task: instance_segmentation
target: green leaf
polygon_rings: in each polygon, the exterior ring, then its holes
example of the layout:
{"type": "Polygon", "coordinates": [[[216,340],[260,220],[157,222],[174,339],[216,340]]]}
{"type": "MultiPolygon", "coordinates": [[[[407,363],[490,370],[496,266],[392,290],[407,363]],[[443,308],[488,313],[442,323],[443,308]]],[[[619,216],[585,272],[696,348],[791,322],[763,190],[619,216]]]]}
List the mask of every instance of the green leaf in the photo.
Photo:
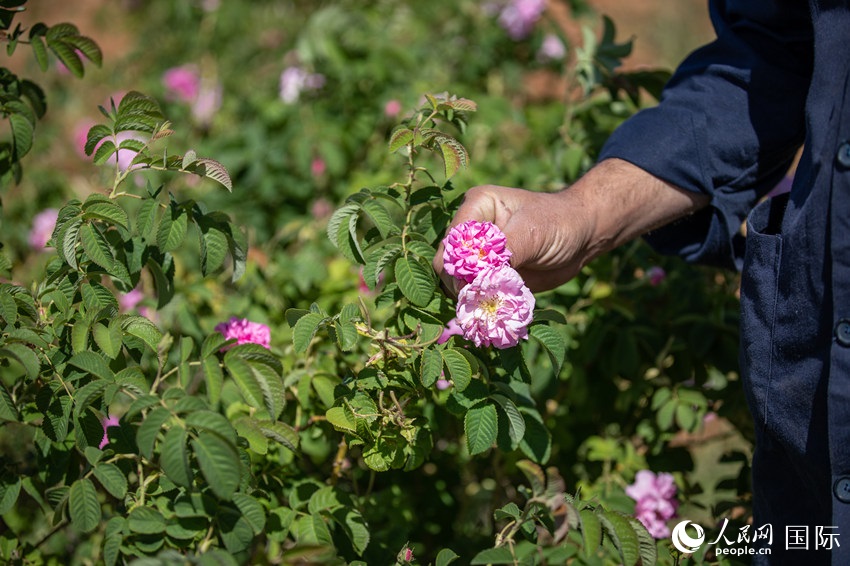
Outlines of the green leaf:
{"type": "Polygon", "coordinates": [[[554,309],[538,309],[533,312],[533,320],[538,322],[547,321],[555,322],[559,324],[566,324],[567,320],[564,314],[554,309]]]}
{"type": "Polygon", "coordinates": [[[94,64],[98,66],[102,65],[102,53],[99,47],[94,41],[87,37],[79,35],[70,35],[63,38],[64,42],[70,44],[79,51],[94,64]]]}
{"type": "Polygon", "coordinates": [[[463,145],[455,139],[445,134],[440,134],[436,139],[442,154],[445,165],[445,174],[447,178],[453,176],[460,168],[468,166],[468,155],[467,151],[463,145]]]}
{"type": "Polygon", "coordinates": [[[204,477],[215,495],[224,500],[230,500],[239,484],[241,473],[239,455],[235,447],[217,435],[202,431],[197,438],[192,440],[193,451],[197,459],[204,477]]]}
{"type": "Polygon", "coordinates": [[[354,215],[356,220],[356,214],[360,211],[361,204],[352,202],[344,205],[335,211],[329,220],[326,230],[329,239],[335,247],[339,247],[338,242],[338,234],[343,226],[348,226],[351,216],[354,215]]]}
{"type": "Polygon", "coordinates": [[[141,339],[156,354],[158,345],[162,337],[162,332],[151,321],[144,317],[131,315],[126,317],[122,320],[122,327],[125,332],[141,339]]]}
{"type": "Polygon", "coordinates": [[[508,547],[502,546],[481,551],[473,558],[470,564],[474,566],[479,565],[499,565],[508,564],[512,565],[519,564],[508,547]]]}
{"type": "Polygon", "coordinates": [[[18,311],[16,302],[10,293],[5,288],[0,290],[0,315],[7,324],[8,325],[14,325],[18,317],[18,311]]]}
{"type": "MultiPolygon", "coordinates": [[[[251,365],[247,361],[237,356],[225,355],[225,367],[238,386],[241,393],[246,402],[251,406],[257,409],[264,409],[264,393],[251,365]]],[[[275,416],[270,413],[270,416],[275,416]]]]}
{"type": "Polygon", "coordinates": [[[543,345],[550,357],[554,371],[557,374],[563,364],[566,351],[566,343],[561,333],[551,326],[543,324],[544,325],[535,325],[531,327],[530,332],[531,336],[543,345]]]}
{"type": "Polygon", "coordinates": [[[18,499],[22,484],[21,478],[18,475],[4,474],[0,477],[0,516],[4,515],[13,509],[18,499]]]}
{"type": "Polygon", "coordinates": [[[94,219],[104,221],[110,224],[116,225],[129,230],[129,219],[127,213],[118,205],[113,202],[97,200],[93,201],[90,198],[83,206],[83,220],[89,220],[94,219]]]}
{"type": "Polygon", "coordinates": [[[34,125],[28,118],[21,114],[13,113],[7,116],[12,130],[12,138],[14,142],[14,149],[17,159],[21,158],[29,152],[32,146],[34,131],[34,125]]]}
{"type": "Polygon", "coordinates": [[[234,422],[234,427],[238,435],[248,441],[248,446],[250,450],[258,454],[266,454],[268,451],[268,439],[260,429],[255,418],[254,417],[241,417],[234,422]]]}
{"type": "Polygon", "coordinates": [[[214,272],[223,266],[229,248],[228,239],[224,231],[215,226],[201,227],[200,239],[201,245],[201,262],[202,274],[206,276],[214,272]]]}
{"type": "Polygon", "coordinates": [[[332,541],[331,534],[326,523],[320,515],[304,514],[296,519],[293,523],[291,532],[294,534],[296,540],[299,545],[323,545],[332,546],[332,541]]]}
{"type": "Polygon", "coordinates": [[[78,217],[68,222],[63,228],[60,234],[61,247],[62,251],[62,257],[74,270],[78,269],[76,257],[76,249],[79,236],[80,227],[82,226],[82,218],[78,217]]]}
{"type": "Polygon", "coordinates": [[[212,407],[216,407],[220,401],[223,382],[223,374],[220,362],[216,356],[208,356],[203,359],[203,372],[208,401],[212,407]]]}
{"type": "Polygon", "coordinates": [[[164,215],[160,222],[157,234],[157,245],[162,252],[169,252],[178,248],[185,237],[188,226],[188,215],[184,209],[172,204],[169,211],[164,215]]]}
{"type": "Polygon", "coordinates": [[[233,497],[233,502],[242,514],[242,516],[250,526],[255,536],[259,536],[263,532],[266,522],[266,516],[262,505],[254,497],[241,493],[235,493],[233,497]]]}
{"type": "Polygon", "coordinates": [[[540,415],[535,411],[522,407],[518,410],[525,416],[526,430],[524,436],[520,443],[520,448],[524,454],[535,462],[544,463],[548,460],[551,454],[551,435],[544,424],[540,415]]]}
{"type": "Polygon", "coordinates": [[[487,450],[496,442],[498,427],[498,419],[495,407],[488,403],[471,408],[467,412],[464,421],[464,430],[466,435],[467,445],[470,455],[475,455],[483,452],[487,450]]]}
{"type": "Polygon", "coordinates": [[[636,565],[640,557],[639,548],[639,539],[634,529],[626,516],[613,511],[604,511],[598,515],[603,527],[611,539],[619,553],[621,558],[626,566],[636,565]]]}
{"type": "Polygon", "coordinates": [[[370,199],[362,202],[362,209],[371,220],[380,233],[382,238],[386,238],[392,233],[398,230],[389,213],[385,207],[376,199],[370,199]]]}
{"type": "Polygon", "coordinates": [[[115,260],[106,240],[99,230],[89,223],[84,223],[80,230],[80,239],[84,251],[89,259],[107,271],[111,271],[115,260]]]}
{"type": "Polygon", "coordinates": [[[176,424],[168,430],[161,446],[160,457],[160,465],[163,471],[176,485],[187,488],[191,487],[193,477],[190,467],[187,443],[188,439],[188,430],[176,424]]]}
{"type": "Polygon", "coordinates": [[[589,558],[595,555],[602,541],[602,528],[601,523],[596,513],[589,509],[581,509],[579,513],[581,521],[581,532],[582,534],[584,555],[589,558]]]}
{"type": "Polygon", "coordinates": [[[136,222],[138,234],[147,241],[149,242],[156,226],[157,215],[159,207],[157,199],[151,198],[146,198],[143,201],[137,213],[136,222]]]}
{"type": "Polygon", "coordinates": [[[511,450],[516,449],[525,434],[526,427],[524,418],[513,401],[502,395],[496,394],[491,397],[497,403],[506,418],[504,423],[506,426],[508,436],[511,442],[511,450]]]}
{"type": "Polygon", "coordinates": [[[0,347],[0,359],[4,358],[13,359],[20,363],[28,377],[34,379],[39,376],[41,364],[38,356],[33,350],[22,344],[16,343],[8,343],[4,347],[0,347]]]}
{"type": "Polygon", "coordinates": [[[152,460],[154,445],[158,434],[165,423],[171,416],[170,410],[160,406],[152,410],[138,428],[136,434],[136,439],[140,454],[149,460],[152,460]]]}
{"type": "Polygon", "coordinates": [[[446,548],[441,550],[437,555],[435,563],[435,566],[447,566],[460,557],[453,551],[450,549],[446,548]]]}
{"type": "Polygon", "coordinates": [[[433,295],[435,286],[433,271],[430,267],[426,267],[419,261],[405,257],[399,257],[395,265],[395,272],[396,280],[402,293],[414,304],[420,306],[426,306],[430,301],[433,295]]]}
{"type": "Polygon", "coordinates": [[[42,72],[46,72],[49,64],[47,50],[44,40],[41,36],[33,36],[31,39],[31,45],[35,57],[42,72]]]}
{"type": "Polygon", "coordinates": [[[76,390],[74,393],[74,418],[79,419],[81,414],[106,388],[111,383],[107,380],[99,379],[90,382],[76,390]]]}
{"type": "Polygon", "coordinates": [[[92,159],[95,165],[102,165],[110,159],[117,150],[114,142],[110,139],[104,139],[94,152],[92,159]]]}
{"type": "Polygon", "coordinates": [[[452,381],[456,391],[462,392],[469,386],[472,376],[472,370],[468,360],[460,351],[453,349],[446,349],[441,352],[448,374],[452,381]]]}
{"type": "Polygon", "coordinates": [[[299,440],[299,434],[293,427],[285,423],[277,421],[259,421],[258,424],[260,430],[266,437],[275,441],[281,444],[288,449],[294,452],[298,452],[299,440]]]}
{"type": "Polygon", "coordinates": [[[124,473],[116,466],[110,463],[99,463],[93,469],[93,474],[108,492],[117,499],[123,500],[127,492],[128,486],[128,482],[124,473]]]}
{"type": "Polygon", "coordinates": [[[637,519],[633,517],[627,517],[639,540],[639,544],[640,564],[645,565],[653,565],[657,563],[658,555],[658,551],[656,541],[643,524],[637,519]]]}
{"type": "Polygon", "coordinates": [[[205,430],[216,434],[224,439],[229,443],[235,445],[237,440],[235,432],[229,420],[221,414],[210,410],[193,410],[186,415],[185,420],[186,424],[201,430],[205,430]]]}
{"type": "Polygon", "coordinates": [[[159,511],[151,507],[140,506],[134,508],[129,514],[127,518],[129,530],[134,533],[151,535],[164,533],[166,528],[166,521],[159,511]]]}
{"type": "Polygon", "coordinates": [[[74,482],[71,486],[69,497],[69,510],[71,522],[74,528],[82,533],[88,533],[92,531],[100,524],[101,518],[101,510],[94,484],[88,478],[81,478],[74,482]]]}
{"type": "Polygon", "coordinates": [[[414,140],[414,132],[407,128],[402,127],[394,131],[391,136],[389,143],[389,149],[390,153],[394,153],[414,140]]]}
{"type": "Polygon", "coordinates": [[[443,368],[443,359],[440,351],[431,348],[423,350],[420,360],[420,380],[423,386],[427,388],[432,387],[442,374],[443,368]]]}
{"type": "Polygon", "coordinates": [[[361,557],[370,541],[370,534],[369,529],[361,513],[355,509],[347,509],[343,508],[332,514],[335,520],[340,525],[352,544],[352,546],[357,554],[361,557]]]}
{"type": "Polygon", "coordinates": [[[109,367],[107,363],[101,355],[92,351],[83,351],[73,356],[67,363],[99,378],[107,380],[111,382],[114,381],[115,375],[109,367]]]}
{"type": "Polygon", "coordinates": [[[345,432],[350,432],[355,433],[357,428],[354,416],[348,407],[332,407],[326,411],[326,420],[338,430],[345,432]]]}
{"type": "Polygon", "coordinates": [[[302,353],[306,352],[321,323],[324,321],[325,317],[318,313],[309,313],[298,319],[293,329],[293,344],[297,353],[302,353]]]}
{"type": "Polygon", "coordinates": [[[108,327],[100,323],[95,323],[92,329],[95,342],[98,346],[109,358],[114,360],[120,352],[122,347],[123,335],[119,321],[112,320],[108,327]]]}

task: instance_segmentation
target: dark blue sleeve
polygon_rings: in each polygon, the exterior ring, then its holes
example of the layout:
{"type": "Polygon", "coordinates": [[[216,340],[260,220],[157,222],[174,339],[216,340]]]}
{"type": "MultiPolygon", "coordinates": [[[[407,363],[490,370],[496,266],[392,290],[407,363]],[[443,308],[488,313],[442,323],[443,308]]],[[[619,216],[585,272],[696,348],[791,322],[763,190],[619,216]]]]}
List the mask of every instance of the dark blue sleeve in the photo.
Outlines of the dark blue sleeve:
{"type": "Polygon", "coordinates": [[[739,229],[750,208],[783,177],[805,137],[804,106],[811,74],[813,43],[810,12],[806,0],[723,0],[710,2],[710,14],[718,39],[692,53],[673,74],[657,106],[640,111],[618,128],[603,148],[599,159],[621,158],[682,189],[710,195],[711,205],[690,216],[653,232],[645,237],[659,252],[680,255],[692,262],[740,268],[743,239],[739,229]]]}

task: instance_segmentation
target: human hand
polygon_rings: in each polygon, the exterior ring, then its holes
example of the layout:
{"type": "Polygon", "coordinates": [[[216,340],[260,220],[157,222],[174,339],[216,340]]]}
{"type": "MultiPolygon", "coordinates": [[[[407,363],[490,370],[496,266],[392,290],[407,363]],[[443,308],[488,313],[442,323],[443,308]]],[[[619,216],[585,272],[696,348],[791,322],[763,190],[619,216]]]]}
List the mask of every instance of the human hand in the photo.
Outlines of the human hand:
{"type": "MultiPolygon", "coordinates": [[[[508,249],[512,252],[511,264],[522,276],[527,286],[533,291],[541,291],[553,288],[567,281],[577,274],[583,264],[590,233],[590,227],[581,207],[569,190],[556,193],[541,193],[515,188],[486,185],[472,188],[466,193],[464,201],[452,222],[452,227],[469,220],[488,221],[499,227],[506,236],[508,249]]],[[[443,266],[443,247],[441,243],[432,265],[448,290],[456,294],[462,286],[461,282],[445,273],[443,266]]]]}

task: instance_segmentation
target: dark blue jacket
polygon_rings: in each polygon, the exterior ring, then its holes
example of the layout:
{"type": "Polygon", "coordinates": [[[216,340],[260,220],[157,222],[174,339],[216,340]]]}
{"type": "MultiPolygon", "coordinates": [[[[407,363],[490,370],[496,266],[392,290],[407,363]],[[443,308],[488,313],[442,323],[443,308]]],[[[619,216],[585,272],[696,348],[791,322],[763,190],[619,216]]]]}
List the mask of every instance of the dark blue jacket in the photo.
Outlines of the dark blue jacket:
{"type": "Polygon", "coordinates": [[[755,527],[770,522],[774,529],[770,563],[817,563],[850,564],[850,192],[850,1],[752,0],[711,1],[711,17],[719,38],[688,57],[674,75],[657,107],[641,111],[623,125],[607,143],[601,157],[620,157],[679,187],[711,196],[711,206],[687,218],[647,236],[655,248],[693,261],[742,268],[741,365],[745,391],[756,425],[757,441],[753,462],[755,527]],[[785,550],[787,526],[807,526],[812,550],[817,526],[839,533],[832,551],[785,550]],[[783,177],[801,144],[804,148],[790,195],[759,201],[783,177]],[[740,227],[746,217],[746,239],[740,227]]]}

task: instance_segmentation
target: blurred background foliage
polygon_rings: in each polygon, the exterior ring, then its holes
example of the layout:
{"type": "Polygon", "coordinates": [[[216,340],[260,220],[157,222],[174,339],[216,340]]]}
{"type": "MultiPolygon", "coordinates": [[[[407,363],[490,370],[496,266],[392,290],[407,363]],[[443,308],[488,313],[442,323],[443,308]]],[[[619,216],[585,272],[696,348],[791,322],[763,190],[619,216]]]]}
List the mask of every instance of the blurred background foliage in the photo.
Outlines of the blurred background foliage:
{"type": "MultiPolygon", "coordinates": [[[[542,16],[525,33],[514,33],[498,18],[506,2],[469,0],[392,1],[388,0],[126,0],[119,2],[45,0],[31,3],[22,21],[73,22],[103,47],[105,64],[79,81],[60,67],[42,75],[28,58],[10,60],[10,67],[24,76],[37,76],[48,93],[49,112],[38,126],[34,149],[24,162],[25,179],[5,192],[0,240],[13,265],[11,280],[26,287],[41,276],[45,255],[31,248],[27,237],[37,212],[104,189],[108,176],[81,153],[81,140],[110,97],[134,89],[157,98],[176,127],[174,144],[217,159],[228,168],[235,188],[232,194],[185,176],[175,183],[246,228],[250,247],[246,276],[234,283],[220,277],[202,279],[196,257],[189,254],[178,263],[175,300],[156,313],[151,280],[140,283],[147,296],[139,305],[163,330],[201,342],[217,323],[236,315],[270,325],[273,349],[294,377],[299,369],[284,311],[317,303],[329,311],[373,295],[361,285],[358,270],[332,247],[323,230],[336,205],[363,187],[389,184],[399,179],[400,158],[385,151],[390,131],[421,102],[422,93],[450,92],[476,101],[478,110],[465,132],[455,132],[470,152],[470,166],[452,179],[455,197],[476,184],[495,184],[553,191],[571,183],[592,165],[604,140],[617,125],[644,104],[652,104],[668,71],[686,52],[711,36],[703,2],[549,0],[542,16]],[[596,76],[587,53],[601,54],[587,43],[602,42],[613,62],[626,63],[610,76],[596,76]],[[606,44],[602,12],[611,16],[618,29],[606,44]],[[188,87],[169,74],[177,68],[190,78],[188,87]]],[[[557,375],[544,360],[532,369],[531,389],[553,440],[548,462],[565,477],[567,489],[630,514],[635,506],[623,491],[641,468],[674,473],[680,490],[679,516],[713,527],[723,516],[746,522],[751,429],[737,378],[737,275],[687,266],[636,242],[595,261],[573,282],[538,297],[539,305],[565,312],[566,362],[557,375]]],[[[471,459],[461,447],[459,422],[435,414],[436,445],[428,462],[415,473],[390,471],[360,482],[374,482],[367,508],[372,540],[363,559],[370,564],[388,563],[408,541],[425,564],[442,548],[451,548],[465,560],[493,543],[494,509],[517,497],[516,455],[494,451],[471,459]]],[[[321,478],[337,446],[316,426],[302,433],[300,473],[321,478]]],[[[25,440],[0,432],[0,455],[26,461],[25,440]]],[[[46,544],[45,555],[61,555],[72,541],[57,536],[46,544]]],[[[326,360],[324,370],[335,376],[334,360],[326,360]]],[[[26,513],[8,519],[19,528],[26,513]]]]}

